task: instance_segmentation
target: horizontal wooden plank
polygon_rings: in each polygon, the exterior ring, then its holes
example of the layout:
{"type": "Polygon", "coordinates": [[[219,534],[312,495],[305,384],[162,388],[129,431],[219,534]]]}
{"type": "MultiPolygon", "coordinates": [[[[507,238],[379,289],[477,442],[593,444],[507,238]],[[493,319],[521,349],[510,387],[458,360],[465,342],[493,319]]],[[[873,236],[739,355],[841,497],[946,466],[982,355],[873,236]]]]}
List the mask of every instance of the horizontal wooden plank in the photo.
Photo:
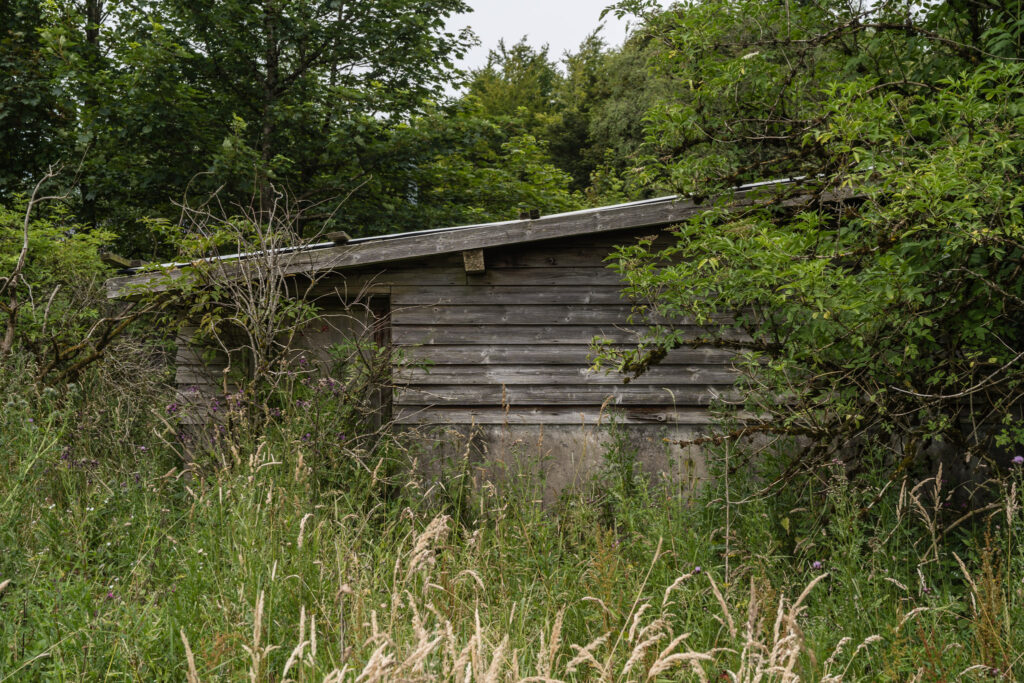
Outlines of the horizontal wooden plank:
{"type": "Polygon", "coordinates": [[[520,248],[497,248],[486,251],[486,263],[488,268],[556,267],[561,268],[592,267],[606,267],[610,261],[606,260],[615,248],[613,244],[601,245],[571,246],[561,247],[553,245],[530,245],[529,249],[520,248]]]}
{"type": "Polygon", "coordinates": [[[364,279],[340,280],[332,277],[329,281],[320,282],[304,287],[294,288],[302,297],[315,303],[319,306],[334,307],[360,302],[364,302],[373,297],[390,295],[391,289],[390,285],[379,283],[376,278],[364,279]]]}
{"type": "Polygon", "coordinates": [[[319,282],[311,291],[318,296],[323,292],[333,293],[338,290],[350,297],[358,291],[354,285],[362,284],[366,287],[372,286],[376,288],[391,291],[396,285],[415,286],[419,285],[430,286],[465,286],[467,275],[460,264],[459,266],[427,267],[408,270],[399,267],[360,276],[349,283],[347,287],[338,287],[341,282],[336,278],[319,282]]]}
{"type": "MultiPolygon", "coordinates": [[[[406,347],[402,351],[402,360],[412,364],[430,362],[433,366],[467,364],[573,365],[580,366],[590,365],[591,346],[583,344],[564,344],[560,345],[493,345],[453,346],[443,345],[406,347]]],[[[717,348],[681,348],[670,351],[658,365],[662,366],[717,363],[728,364],[735,355],[734,351],[717,348]]],[[[618,348],[630,348],[625,345],[618,345],[618,348]]]]}
{"type": "Polygon", "coordinates": [[[624,424],[676,424],[711,425],[714,421],[709,411],[703,408],[657,407],[637,407],[602,409],[591,406],[569,407],[525,407],[506,410],[502,408],[428,407],[418,407],[396,406],[395,419],[398,424],[451,425],[489,424],[500,425],[545,425],[550,424],[573,425],[609,425],[612,411],[618,415],[618,422],[624,424]]]}
{"type": "Polygon", "coordinates": [[[450,385],[402,387],[395,390],[394,405],[415,406],[441,405],[484,406],[581,405],[600,406],[610,400],[612,405],[651,405],[706,406],[719,399],[736,401],[738,394],[728,385],[685,385],[659,386],[658,385],[513,385],[505,386],[483,385],[450,385]]]}
{"type": "Polygon", "coordinates": [[[176,370],[175,377],[175,383],[180,386],[194,386],[209,385],[218,387],[222,386],[224,376],[222,372],[223,368],[202,368],[204,367],[192,368],[180,367],[176,370]]]}
{"type": "Polygon", "coordinates": [[[189,377],[175,378],[175,383],[178,387],[178,393],[181,395],[187,395],[190,393],[223,393],[221,375],[215,375],[207,377],[201,377],[197,375],[189,377]]]}
{"type": "MultiPolygon", "coordinates": [[[[621,277],[609,268],[598,266],[593,267],[567,268],[548,267],[525,268],[489,268],[486,272],[476,275],[467,275],[467,284],[485,285],[518,286],[526,286],[549,285],[553,286],[574,285],[617,285],[621,283],[621,277]]],[[[414,278],[415,273],[409,275],[414,278]]]]}
{"type": "MultiPolygon", "coordinates": [[[[468,324],[491,325],[517,324],[521,325],[612,324],[628,324],[632,316],[637,323],[668,324],[667,320],[657,316],[645,317],[644,313],[629,305],[597,305],[593,304],[555,305],[526,305],[520,304],[486,305],[475,304],[471,305],[447,305],[396,307],[392,310],[393,324],[468,324]]],[[[715,317],[715,323],[729,323],[733,321],[732,316],[720,315],[715,317]]],[[[694,324],[692,320],[671,321],[676,324],[694,324]]]]}
{"type": "MultiPolygon", "coordinates": [[[[552,385],[569,384],[625,384],[623,376],[617,373],[595,372],[586,367],[558,366],[438,366],[431,368],[402,368],[395,374],[395,383],[402,384],[546,384],[552,385]]],[[[655,366],[639,377],[631,380],[630,384],[727,384],[735,381],[737,373],[726,366],[655,366]]]]}
{"type": "MultiPolygon", "coordinates": [[[[535,385],[589,384],[600,385],[620,385],[625,383],[623,375],[590,370],[583,366],[576,367],[561,365],[441,365],[430,368],[410,367],[399,369],[394,381],[399,384],[436,385],[454,384],[473,385],[487,384],[496,385],[530,384],[535,385]]],[[[724,365],[656,366],[629,383],[641,385],[725,384],[734,382],[737,376],[735,371],[724,365]]]]}
{"type": "MultiPolygon", "coordinates": [[[[488,285],[509,287],[526,286],[592,285],[621,286],[619,275],[607,268],[598,266],[586,268],[566,268],[548,267],[526,268],[489,268],[481,274],[467,274],[461,265],[456,267],[405,269],[398,267],[373,275],[372,282],[378,287],[386,287],[392,290],[397,287],[488,285]]],[[[315,293],[334,291],[326,287],[322,291],[319,286],[311,291],[315,293]]]]}
{"type": "MultiPolygon", "coordinates": [[[[619,247],[636,244],[639,236],[656,236],[656,230],[646,230],[639,232],[634,231],[614,237],[608,236],[585,236],[573,238],[569,240],[557,240],[534,244],[494,248],[486,251],[487,267],[515,268],[528,267],[560,267],[564,268],[587,267],[606,267],[615,261],[611,256],[619,247]]],[[[667,232],[650,247],[655,250],[670,246],[676,242],[667,232]]]]}
{"type": "Polygon", "coordinates": [[[633,309],[627,305],[475,305],[448,305],[395,307],[392,312],[393,325],[463,324],[494,325],[516,324],[523,325],[606,324],[626,324],[633,309]]]}
{"type": "Polygon", "coordinates": [[[224,353],[220,351],[211,351],[191,346],[185,347],[179,346],[176,354],[176,358],[175,362],[177,366],[205,367],[218,366],[222,368],[228,364],[224,353]]]}
{"type": "MultiPolygon", "coordinates": [[[[564,325],[547,327],[543,326],[524,325],[483,326],[477,325],[393,325],[392,338],[397,345],[472,344],[496,345],[543,344],[589,344],[594,337],[605,338],[614,343],[635,343],[647,328],[642,326],[586,325],[564,325]]],[[[749,341],[749,336],[733,330],[709,329],[693,326],[683,326],[686,337],[695,340],[709,338],[714,334],[726,339],[738,342],[749,341]]]]}
{"type": "Polygon", "coordinates": [[[469,284],[460,286],[421,286],[395,285],[390,288],[392,309],[418,305],[443,305],[447,304],[462,305],[495,304],[628,304],[620,285],[615,283],[608,285],[564,285],[554,289],[549,286],[527,285],[513,287],[469,284]]]}
{"type": "MultiPolygon", "coordinates": [[[[543,217],[536,220],[522,220],[395,235],[352,241],[344,245],[286,248],[274,253],[286,273],[304,273],[364,266],[500,246],[538,242],[580,235],[596,235],[636,228],[662,226],[680,222],[703,212],[709,206],[676,196],[543,217]]],[[[734,209],[767,202],[777,202],[782,205],[801,205],[815,198],[809,195],[796,195],[780,199],[778,194],[788,181],[741,188],[722,197],[734,209]]],[[[107,282],[108,297],[130,296],[132,287],[143,285],[152,291],[174,286],[173,280],[180,278],[185,271],[177,264],[170,264],[160,273],[148,273],[112,279],[107,282]]],[[[237,255],[225,258],[228,269],[235,262],[254,255],[237,255]]],[[[853,193],[845,193],[830,199],[839,202],[853,193]]]]}

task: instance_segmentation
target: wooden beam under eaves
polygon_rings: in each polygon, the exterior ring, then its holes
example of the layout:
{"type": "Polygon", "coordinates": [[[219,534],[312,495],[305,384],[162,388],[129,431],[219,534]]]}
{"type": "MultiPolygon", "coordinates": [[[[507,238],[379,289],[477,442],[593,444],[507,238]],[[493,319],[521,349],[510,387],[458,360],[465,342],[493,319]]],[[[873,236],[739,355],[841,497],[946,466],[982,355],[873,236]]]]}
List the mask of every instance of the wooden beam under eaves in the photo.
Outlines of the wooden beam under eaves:
{"type": "Polygon", "coordinates": [[[467,250],[462,252],[464,264],[465,272],[469,274],[479,274],[484,273],[486,269],[485,265],[483,249],[475,249],[473,250],[467,250]]]}

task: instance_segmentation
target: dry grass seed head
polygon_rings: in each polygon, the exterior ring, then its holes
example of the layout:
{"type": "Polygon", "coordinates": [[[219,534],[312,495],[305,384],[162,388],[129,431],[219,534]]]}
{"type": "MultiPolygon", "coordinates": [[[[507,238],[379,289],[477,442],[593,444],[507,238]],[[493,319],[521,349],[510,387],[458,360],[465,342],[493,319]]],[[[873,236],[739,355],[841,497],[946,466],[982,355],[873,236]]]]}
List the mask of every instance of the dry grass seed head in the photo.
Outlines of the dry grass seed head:
{"type": "Polygon", "coordinates": [[[435,545],[439,544],[447,536],[449,529],[450,515],[439,515],[434,517],[424,530],[417,538],[408,557],[405,576],[407,581],[416,573],[431,568],[435,560],[435,545]]]}
{"type": "Polygon", "coordinates": [[[594,656],[595,651],[607,644],[612,633],[607,632],[583,647],[574,644],[570,646],[572,650],[576,652],[575,656],[568,662],[566,669],[568,673],[575,673],[581,665],[587,664],[598,671],[602,680],[606,677],[603,665],[594,656]]]}
{"type": "Polygon", "coordinates": [[[255,683],[262,679],[262,665],[268,654],[279,647],[275,646],[261,646],[262,623],[265,601],[265,592],[261,590],[255,607],[254,616],[252,647],[245,645],[241,646],[250,654],[250,666],[249,677],[251,682],[255,683]]]}
{"type": "Polygon", "coordinates": [[[544,670],[545,675],[550,675],[553,670],[557,654],[560,646],[561,634],[566,608],[563,606],[557,613],[551,634],[549,644],[546,655],[546,660],[544,670]]]}
{"type": "Polygon", "coordinates": [[[734,640],[737,636],[737,632],[734,621],[729,608],[713,577],[710,572],[707,574],[714,595],[720,606],[724,617],[724,622],[719,618],[720,623],[727,626],[730,636],[734,640]]]}
{"type": "Polygon", "coordinates": [[[385,680],[394,662],[394,655],[387,652],[388,644],[383,642],[372,652],[364,668],[356,678],[354,683],[372,683],[385,680]]]}
{"type": "Polygon", "coordinates": [[[634,614],[627,638],[628,642],[635,642],[636,638],[636,634],[640,620],[645,611],[651,607],[650,603],[645,603],[640,606],[634,614]]]}
{"type": "Polygon", "coordinates": [[[627,676],[633,668],[647,653],[652,648],[661,640],[665,637],[665,622],[661,620],[657,620],[642,631],[638,637],[638,641],[634,647],[622,671],[622,676],[627,676]]]}
{"type": "Polygon", "coordinates": [[[681,587],[683,583],[692,578],[695,574],[691,572],[683,575],[677,578],[665,591],[663,601],[662,609],[664,609],[670,604],[669,601],[670,594],[681,587]]]}
{"type": "Polygon", "coordinates": [[[304,515],[300,521],[299,530],[297,538],[297,546],[300,550],[303,547],[304,539],[305,526],[308,520],[313,517],[313,513],[308,513],[304,515]]]}
{"type": "Polygon", "coordinates": [[[509,644],[509,636],[506,634],[492,653],[490,665],[481,680],[485,683],[498,683],[500,679],[499,673],[504,662],[505,652],[509,644]]]}
{"type": "MultiPolygon", "coordinates": [[[[180,636],[184,646],[187,663],[186,679],[187,683],[200,683],[196,668],[195,659],[188,640],[185,634],[184,629],[180,629],[180,636]]],[[[8,583],[4,582],[0,589],[8,583]]]]}

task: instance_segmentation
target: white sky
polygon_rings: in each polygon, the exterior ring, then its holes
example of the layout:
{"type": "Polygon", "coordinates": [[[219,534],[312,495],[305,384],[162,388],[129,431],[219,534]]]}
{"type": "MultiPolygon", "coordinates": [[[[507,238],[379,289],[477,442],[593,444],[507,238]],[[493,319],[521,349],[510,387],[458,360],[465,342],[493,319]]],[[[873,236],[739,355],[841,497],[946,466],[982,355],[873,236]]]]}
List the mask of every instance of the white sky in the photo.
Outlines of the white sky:
{"type": "MultiPolygon", "coordinates": [[[[586,36],[598,26],[601,10],[614,0],[467,0],[475,11],[452,18],[448,28],[457,30],[469,25],[481,41],[480,45],[471,50],[461,65],[465,68],[476,68],[485,65],[489,49],[494,49],[501,38],[508,45],[514,44],[525,35],[532,46],[539,47],[545,43],[549,45],[549,56],[559,62],[565,50],[574,51],[586,36]]],[[[604,20],[605,28],[601,34],[609,45],[620,45],[625,37],[627,22],[610,14],[604,20]]]]}

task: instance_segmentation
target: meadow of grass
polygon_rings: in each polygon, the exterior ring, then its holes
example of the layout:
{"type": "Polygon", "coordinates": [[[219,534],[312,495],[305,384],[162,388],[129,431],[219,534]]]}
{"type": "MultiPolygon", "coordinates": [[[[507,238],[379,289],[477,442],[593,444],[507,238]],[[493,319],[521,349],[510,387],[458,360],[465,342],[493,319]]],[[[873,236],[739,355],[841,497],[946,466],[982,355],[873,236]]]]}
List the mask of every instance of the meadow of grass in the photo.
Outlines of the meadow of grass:
{"type": "Polygon", "coordinates": [[[67,390],[37,389],[31,363],[13,358],[0,371],[0,680],[362,681],[579,681],[1012,680],[1024,677],[1024,553],[1020,541],[1021,468],[1010,467],[971,500],[933,471],[894,479],[857,475],[835,462],[785,488],[758,493],[771,474],[770,457],[729,475],[728,507],[723,475],[692,497],[659,480],[623,486],[623,473],[633,467],[610,436],[610,465],[588,488],[565,494],[554,509],[539,508],[531,481],[511,478],[500,486],[465,487],[464,472],[427,480],[409,472],[416,443],[311,432],[309,409],[283,415],[273,429],[231,432],[187,473],[165,409],[173,399],[159,378],[112,378],[100,368],[67,390]]]}

